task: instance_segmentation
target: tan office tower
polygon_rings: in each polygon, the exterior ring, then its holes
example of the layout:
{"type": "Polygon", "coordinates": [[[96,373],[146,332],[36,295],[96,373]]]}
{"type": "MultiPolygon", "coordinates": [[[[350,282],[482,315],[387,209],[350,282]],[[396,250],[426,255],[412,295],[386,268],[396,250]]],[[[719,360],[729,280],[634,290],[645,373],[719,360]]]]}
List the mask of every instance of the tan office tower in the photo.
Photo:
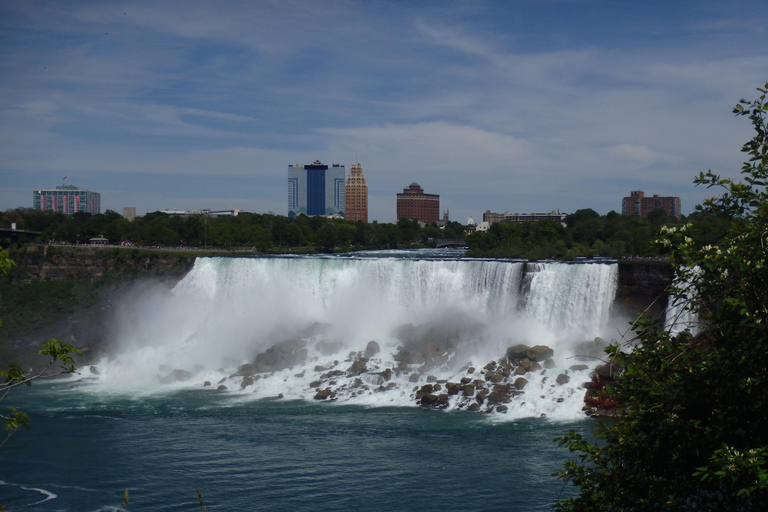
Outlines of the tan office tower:
{"type": "Polygon", "coordinates": [[[367,182],[365,176],[362,172],[362,166],[358,163],[350,166],[350,174],[346,177],[345,188],[345,220],[368,222],[368,191],[367,182]]]}

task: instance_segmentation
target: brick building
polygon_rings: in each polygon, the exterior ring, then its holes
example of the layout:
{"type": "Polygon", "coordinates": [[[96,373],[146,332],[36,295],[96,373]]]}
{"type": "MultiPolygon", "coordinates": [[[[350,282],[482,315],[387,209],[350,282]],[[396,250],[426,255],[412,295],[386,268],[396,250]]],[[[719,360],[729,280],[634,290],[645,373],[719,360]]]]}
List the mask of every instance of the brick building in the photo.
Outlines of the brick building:
{"type": "Polygon", "coordinates": [[[663,209],[668,215],[673,216],[679,219],[681,215],[681,207],[680,198],[671,196],[663,197],[656,195],[646,198],[643,191],[632,191],[629,197],[622,198],[622,215],[635,215],[645,217],[652,211],[656,209],[663,209]]]}
{"type": "Polygon", "coordinates": [[[426,224],[437,223],[440,219],[439,195],[435,194],[425,194],[422,188],[416,183],[412,183],[409,187],[404,189],[402,193],[397,193],[397,219],[405,218],[417,220],[426,224]]]}
{"type": "Polygon", "coordinates": [[[345,188],[345,214],[344,216],[346,220],[368,222],[368,188],[366,178],[362,171],[362,166],[359,163],[350,165],[350,174],[346,177],[345,188]]]}

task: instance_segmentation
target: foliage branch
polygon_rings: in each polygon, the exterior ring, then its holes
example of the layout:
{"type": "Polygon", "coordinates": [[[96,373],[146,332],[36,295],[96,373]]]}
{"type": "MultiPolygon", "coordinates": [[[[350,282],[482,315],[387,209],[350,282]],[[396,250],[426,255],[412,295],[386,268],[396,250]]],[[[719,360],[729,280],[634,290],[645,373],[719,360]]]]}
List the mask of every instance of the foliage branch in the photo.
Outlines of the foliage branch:
{"type": "Polygon", "coordinates": [[[741,150],[749,156],[742,168],[743,181],[728,180],[709,171],[696,177],[695,184],[720,189],[723,193],[704,202],[698,210],[729,219],[729,230],[716,240],[688,226],[661,230],[659,243],[670,251],[677,270],[671,287],[673,297],[700,321],[681,332],[671,332],[647,317],[637,319],[632,340],[606,349],[614,363],[624,370],[612,393],[622,413],[614,423],[598,423],[595,434],[599,441],[591,442],[574,432],[557,440],[576,455],[555,475],[579,488],[580,495],[557,502],[558,511],[762,511],[768,501],[768,295],[766,248],[768,244],[768,138],[766,84],[756,101],[740,100],[733,113],[750,119],[756,134],[741,150]]]}

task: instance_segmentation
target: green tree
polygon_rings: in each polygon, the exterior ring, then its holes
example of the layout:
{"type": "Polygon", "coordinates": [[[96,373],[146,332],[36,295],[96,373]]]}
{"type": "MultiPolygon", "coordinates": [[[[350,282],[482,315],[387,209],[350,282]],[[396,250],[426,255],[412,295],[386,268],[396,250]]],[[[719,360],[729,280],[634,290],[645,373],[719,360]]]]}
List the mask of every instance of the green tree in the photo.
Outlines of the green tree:
{"type": "Polygon", "coordinates": [[[676,334],[643,317],[637,322],[631,352],[616,344],[607,350],[621,377],[610,391],[622,414],[614,423],[597,425],[598,442],[592,444],[574,432],[559,440],[578,456],[556,474],[580,488],[579,496],[558,502],[559,511],[763,511],[768,501],[768,288],[768,267],[766,261],[768,238],[768,127],[766,123],[766,87],[756,101],[741,100],[733,111],[739,116],[748,116],[757,134],[741,148],[749,157],[742,169],[743,182],[723,178],[708,171],[697,176],[694,183],[724,190],[722,195],[706,201],[698,209],[717,218],[729,218],[728,234],[714,241],[687,226],[662,229],[660,241],[670,252],[677,269],[671,290],[700,319],[700,326],[676,334]]]}

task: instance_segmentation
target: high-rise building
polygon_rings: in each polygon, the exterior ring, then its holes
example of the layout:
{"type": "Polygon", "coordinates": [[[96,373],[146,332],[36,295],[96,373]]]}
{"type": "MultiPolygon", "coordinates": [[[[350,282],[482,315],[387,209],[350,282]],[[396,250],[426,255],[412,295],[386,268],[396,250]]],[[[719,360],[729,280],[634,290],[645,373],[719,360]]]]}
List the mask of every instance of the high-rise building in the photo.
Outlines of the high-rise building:
{"type": "Polygon", "coordinates": [[[681,207],[680,198],[671,196],[663,197],[656,195],[646,198],[643,191],[632,191],[629,197],[622,198],[622,215],[635,215],[645,217],[652,211],[656,209],[663,209],[668,215],[673,216],[679,219],[681,215],[681,207]]]}
{"type": "Polygon", "coordinates": [[[346,177],[345,190],[345,220],[368,222],[368,188],[366,178],[362,171],[362,166],[358,163],[350,166],[350,174],[346,177]]]}
{"type": "Polygon", "coordinates": [[[345,205],[345,169],[344,165],[334,164],[330,166],[323,164],[319,160],[311,164],[305,165],[297,164],[288,166],[288,217],[292,218],[302,213],[310,216],[317,215],[344,215],[345,205]]]}
{"type": "Polygon", "coordinates": [[[72,185],[62,185],[53,190],[37,190],[33,191],[33,209],[47,211],[53,211],[65,214],[73,214],[79,212],[95,214],[100,214],[100,193],[86,190],[81,190],[77,187],[72,185]]]}
{"type": "Polygon", "coordinates": [[[397,219],[403,218],[417,220],[426,224],[436,223],[440,220],[439,195],[435,194],[425,194],[420,186],[416,183],[412,183],[409,187],[404,189],[402,193],[397,193],[397,219]]]}

